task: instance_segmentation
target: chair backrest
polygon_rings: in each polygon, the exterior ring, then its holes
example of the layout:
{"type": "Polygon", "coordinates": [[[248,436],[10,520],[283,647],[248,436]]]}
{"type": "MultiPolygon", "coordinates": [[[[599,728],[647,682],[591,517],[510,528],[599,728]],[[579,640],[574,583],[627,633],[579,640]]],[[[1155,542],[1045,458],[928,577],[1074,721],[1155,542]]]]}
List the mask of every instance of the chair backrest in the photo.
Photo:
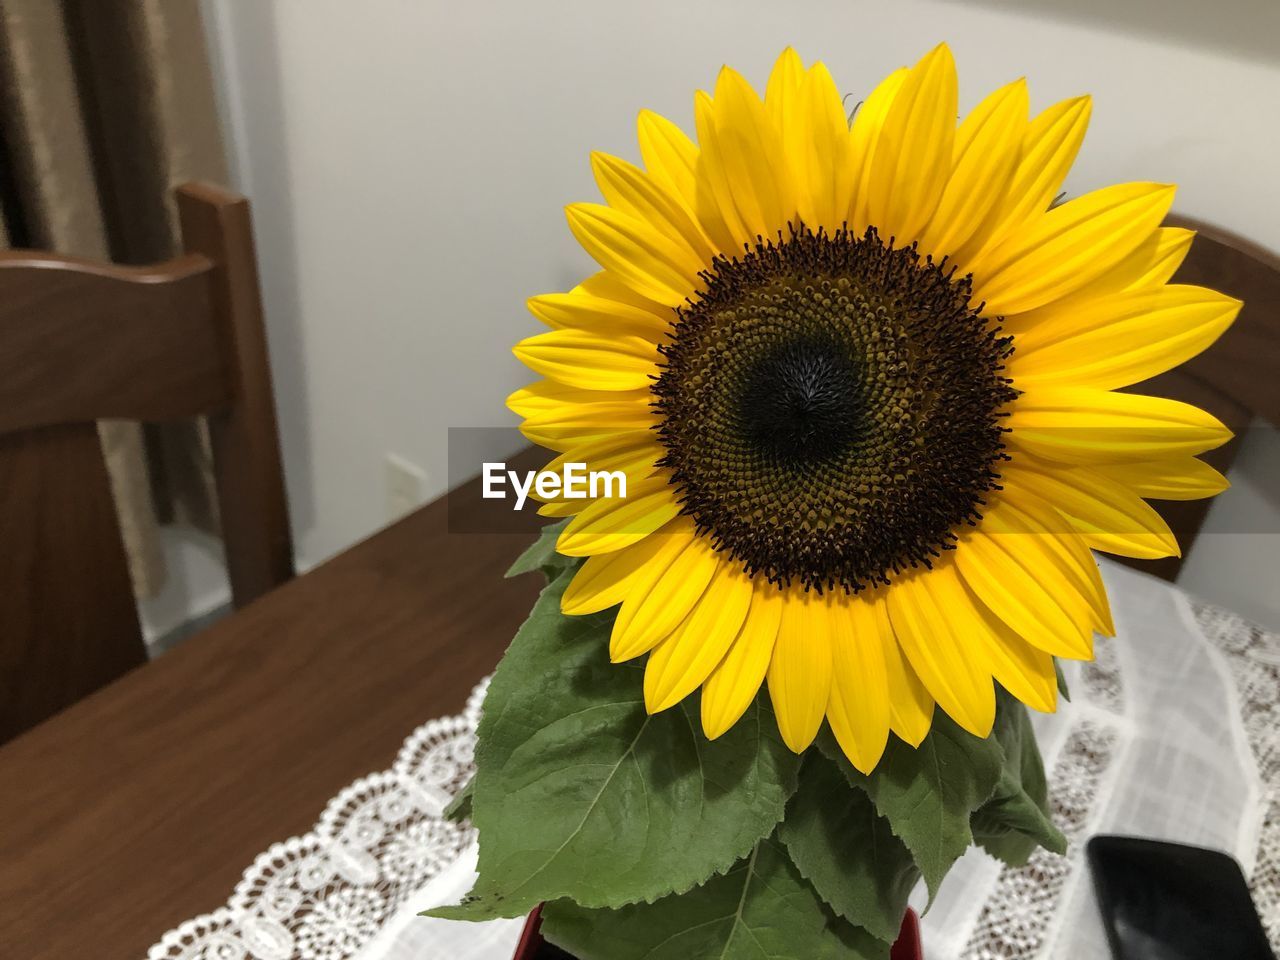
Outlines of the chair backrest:
{"type": "Polygon", "coordinates": [[[96,424],[101,419],[159,421],[207,416],[217,495],[233,601],[238,608],[293,576],[293,558],[248,202],[212,185],[190,184],[176,191],[185,255],[154,266],[132,267],[90,262],[43,252],[15,251],[0,254],[0,743],[145,661],[146,655],[96,424]]]}
{"type": "MultiPolygon", "coordinates": [[[[1237,321],[1209,349],[1177,369],[1129,388],[1135,392],[1164,396],[1192,403],[1214,414],[1236,433],[1236,439],[1203,457],[1224,473],[1235,459],[1241,436],[1257,419],[1280,427],[1280,256],[1256,244],[1214,226],[1184,217],[1173,217],[1170,223],[1198,231],[1186,259],[1173,282],[1206,285],[1245,301],[1237,321]]],[[[1212,500],[1156,502],[1155,506],[1177,536],[1185,556],[1202,527],[1212,500]]],[[[1183,563],[1182,557],[1153,561],[1133,561],[1132,566],[1174,581],[1183,563]]]]}

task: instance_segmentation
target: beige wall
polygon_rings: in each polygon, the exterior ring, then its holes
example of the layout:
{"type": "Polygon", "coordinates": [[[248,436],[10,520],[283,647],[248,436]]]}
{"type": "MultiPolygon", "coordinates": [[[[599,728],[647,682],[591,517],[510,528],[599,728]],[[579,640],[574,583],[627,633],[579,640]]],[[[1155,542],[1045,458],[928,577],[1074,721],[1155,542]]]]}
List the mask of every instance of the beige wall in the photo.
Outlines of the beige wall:
{"type": "MultiPolygon", "coordinates": [[[[689,124],[693,89],[711,84],[721,62],[732,62],[759,83],[784,43],[828,63],[841,86],[856,93],[942,39],[950,40],[960,66],[964,106],[995,85],[1025,73],[1037,106],[1087,90],[1098,96],[1093,127],[1068,188],[1077,193],[1120,179],[1179,181],[1179,210],[1222,223],[1280,249],[1280,124],[1279,6],[1266,0],[1054,3],[1032,0],[777,3],[773,0],[650,0],[645,3],[386,0],[206,0],[237,182],[255,204],[289,480],[302,561],[315,563],[384,523],[384,455],[391,450],[428,469],[435,493],[444,488],[446,427],[506,423],[503,395],[530,379],[509,356],[509,344],[536,328],[521,306],[526,295],[567,286],[590,267],[563,225],[562,204],[595,197],[586,156],[594,148],[635,158],[634,117],[645,106],[689,124]]],[[[1188,567],[1187,586],[1280,627],[1280,536],[1218,534],[1205,541],[1188,567]]],[[[1253,442],[1211,523],[1228,531],[1268,510],[1257,526],[1280,531],[1276,437],[1253,442]]],[[[174,607],[206,604],[215,591],[195,547],[185,547],[197,568],[174,607]]]]}

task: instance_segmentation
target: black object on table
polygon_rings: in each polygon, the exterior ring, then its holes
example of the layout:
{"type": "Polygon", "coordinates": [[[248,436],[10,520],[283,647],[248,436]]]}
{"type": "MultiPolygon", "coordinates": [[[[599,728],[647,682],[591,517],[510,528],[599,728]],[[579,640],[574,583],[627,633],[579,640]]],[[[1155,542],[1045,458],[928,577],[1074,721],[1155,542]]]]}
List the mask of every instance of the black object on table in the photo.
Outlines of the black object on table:
{"type": "Polygon", "coordinates": [[[1220,851],[1132,837],[1098,836],[1088,841],[1087,854],[1111,950],[1115,960],[1276,960],[1252,902],[1242,869],[1234,858],[1220,851]]]}

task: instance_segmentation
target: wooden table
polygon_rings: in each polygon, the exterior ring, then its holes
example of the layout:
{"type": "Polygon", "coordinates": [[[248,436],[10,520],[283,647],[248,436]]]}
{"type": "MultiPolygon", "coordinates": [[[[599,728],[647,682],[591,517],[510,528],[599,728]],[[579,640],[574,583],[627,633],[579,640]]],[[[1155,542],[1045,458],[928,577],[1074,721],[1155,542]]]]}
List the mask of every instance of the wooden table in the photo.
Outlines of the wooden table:
{"type": "MultiPolygon", "coordinates": [[[[451,533],[448,498],[430,505],[228,618],[0,749],[0,957],[16,960],[140,960],[149,946],[181,921],[222,906],[246,867],[272,843],[309,831],[329,799],[359,776],[388,767],[405,737],[421,722],[459,711],[474,683],[493,668],[540,588],[535,575],[507,581],[501,575],[530,538],[525,533],[451,533]]],[[[454,531],[487,509],[473,483],[451,495],[454,531]]]]}

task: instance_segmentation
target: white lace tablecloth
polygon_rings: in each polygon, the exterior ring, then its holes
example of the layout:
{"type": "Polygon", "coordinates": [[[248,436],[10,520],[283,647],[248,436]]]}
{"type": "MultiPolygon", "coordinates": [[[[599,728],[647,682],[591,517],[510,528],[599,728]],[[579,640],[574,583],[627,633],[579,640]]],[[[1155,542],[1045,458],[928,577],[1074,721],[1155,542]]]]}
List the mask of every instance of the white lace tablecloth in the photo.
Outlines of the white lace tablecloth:
{"type": "MultiPolygon", "coordinates": [[[[1096,663],[1066,665],[1073,700],[1056,715],[1034,718],[1050,780],[1055,818],[1073,844],[1066,858],[1039,852],[1025,868],[1008,868],[975,849],[959,862],[924,920],[925,953],[932,960],[1075,960],[1108,956],[1083,856],[1083,840],[1098,832],[1135,834],[1224,849],[1237,857],[1252,880],[1254,899],[1274,945],[1280,941],[1280,638],[1218,608],[1196,603],[1170,585],[1111,563],[1103,563],[1119,636],[1099,642],[1096,663]]],[[[418,911],[462,897],[474,878],[475,848],[473,831],[444,820],[443,808],[470,775],[482,685],[459,716],[430,721],[411,734],[392,769],[360,779],[331,801],[311,833],[274,845],[250,866],[225,906],[169,931],[147,954],[152,960],[510,960],[522,925],[518,920],[476,925],[420,918],[418,911]]]]}

